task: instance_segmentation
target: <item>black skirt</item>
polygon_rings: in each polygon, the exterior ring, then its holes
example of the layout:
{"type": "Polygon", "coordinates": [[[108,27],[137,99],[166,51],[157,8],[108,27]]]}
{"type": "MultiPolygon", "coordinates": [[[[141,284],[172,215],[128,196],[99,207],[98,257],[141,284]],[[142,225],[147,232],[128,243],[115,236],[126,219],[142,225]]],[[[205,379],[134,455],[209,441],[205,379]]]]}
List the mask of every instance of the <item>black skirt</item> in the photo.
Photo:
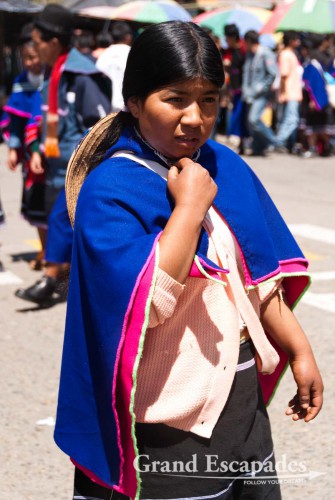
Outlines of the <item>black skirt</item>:
{"type": "Polygon", "coordinates": [[[37,175],[32,173],[29,166],[29,161],[28,159],[22,167],[23,183],[21,206],[21,213],[26,220],[32,225],[40,227],[47,227],[47,222],[48,218],[45,205],[45,189],[44,174],[37,175]]]}
{"type": "MultiPolygon", "coordinates": [[[[241,346],[237,370],[228,400],[209,440],[188,432],[181,431],[163,424],[136,424],[137,443],[141,457],[138,464],[140,470],[141,482],[140,500],[281,500],[280,489],[276,474],[270,423],[259,384],[256,366],[254,360],[254,346],[249,340],[241,346]]],[[[128,498],[118,493],[102,487],[91,481],[80,471],[76,469],[74,499],[119,500],[128,498]]]]}
{"type": "Polygon", "coordinates": [[[142,485],[140,499],[229,499],[266,499],[277,500],[281,498],[280,489],[276,475],[270,423],[259,384],[256,366],[254,362],[254,346],[249,341],[241,345],[238,366],[229,398],[209,440],[189,432],[185,432],[162,424],[137,424],[136,429],[139,451],[141,455],[140,465],[142,485]],[[260,478],[266,476],[270,479],[260,481],[251,477],[255,474],[260,478]]]}

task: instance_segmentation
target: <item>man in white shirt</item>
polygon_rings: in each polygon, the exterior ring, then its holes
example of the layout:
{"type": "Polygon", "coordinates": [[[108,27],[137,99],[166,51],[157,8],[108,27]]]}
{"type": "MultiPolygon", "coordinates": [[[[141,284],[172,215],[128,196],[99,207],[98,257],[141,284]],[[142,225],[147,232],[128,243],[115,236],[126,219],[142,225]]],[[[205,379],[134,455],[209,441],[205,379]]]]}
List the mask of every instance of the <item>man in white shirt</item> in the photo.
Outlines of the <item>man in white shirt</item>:
{"type": "Polygon", "coordinates": [[[133,34],[129,25],[122,21],[113,23],[111,30],[111,34],[113,38],[113,44],[108,47],[101,55],[96,62],[96,67],[110,78],[112,83],[112,112],[119,112],[124,106],[122,94],[122,85],[125,68],[128,55],[133,39],[133,34]]]}

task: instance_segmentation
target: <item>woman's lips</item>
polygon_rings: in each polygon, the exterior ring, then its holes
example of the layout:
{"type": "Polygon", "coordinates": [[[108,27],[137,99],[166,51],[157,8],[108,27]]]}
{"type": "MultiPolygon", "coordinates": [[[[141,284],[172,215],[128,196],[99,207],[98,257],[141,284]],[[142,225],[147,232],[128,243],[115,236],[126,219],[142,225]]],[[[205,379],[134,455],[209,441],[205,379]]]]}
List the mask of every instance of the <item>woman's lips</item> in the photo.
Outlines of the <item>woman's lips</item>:
{"type": "Polygon", "coordinates": [[[192,137],[182,136],[178,136],[180,137],[176,137],[176,141],[180,144],[182,145],[186,145],[190,147],[196,147],[199,141],[198,138],[192,137]]]}

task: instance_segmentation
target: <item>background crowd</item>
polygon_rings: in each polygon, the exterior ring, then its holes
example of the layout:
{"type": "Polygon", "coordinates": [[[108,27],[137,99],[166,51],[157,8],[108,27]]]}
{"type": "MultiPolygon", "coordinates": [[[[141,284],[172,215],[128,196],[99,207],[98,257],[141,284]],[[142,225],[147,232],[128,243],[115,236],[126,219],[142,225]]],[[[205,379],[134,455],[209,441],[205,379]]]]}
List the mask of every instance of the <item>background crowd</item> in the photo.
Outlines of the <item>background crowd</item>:
{"type": "MultiPolygon", "coordinates": [[[[59,4],[48,4],[32,24],[26,25],[21,32],[19,44],[23,70],[16,78],[1,117],[2,136],[8,147],[8,167],[14,171],[21,165],[23,174],[22,213],[29,223],[37,227],[42,249],[31,263],[32,269],[43,270],[43,277],[31,286],[17,290],[16,295],[20,298],[47,307],[66,299],[65,276],[69,269],[72,241],[72,231],[66,209],[64,189],[67,164],[76,146],[87,129],[108,113],[122,110],[124,105],[121,94],[123,75],[130,46],[137,35],[131,26],[122,21],[113,22],[108,29],[98,34],[85,30],[73,30],[73,15],[59,4]]],[[[226,76],[226,83],[221,96],[220,110],[213,139],[226,141],[229,146],[238,148],[240,154],[265,156],[273,152],[296,154],[303,158],[332,155],[335,151],[335,64],[334,40],[332,36],[301,33],[288,31],[283,34],[282,42],[274,49],[261,45],[257,31],[249,30],[241,37],[236,24],[227,24],[220,39],[212,35],[222,55],[226,76]]],[[[4,214],[0,204],[0,223],[4,221],[4,214]]]]}

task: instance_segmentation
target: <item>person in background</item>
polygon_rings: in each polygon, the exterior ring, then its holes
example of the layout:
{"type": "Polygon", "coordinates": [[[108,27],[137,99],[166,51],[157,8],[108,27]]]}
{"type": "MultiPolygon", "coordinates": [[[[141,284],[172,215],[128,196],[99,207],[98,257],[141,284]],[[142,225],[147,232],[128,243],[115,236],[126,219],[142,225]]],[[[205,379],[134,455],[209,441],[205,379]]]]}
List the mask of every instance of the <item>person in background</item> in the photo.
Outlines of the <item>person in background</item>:
{"type": "Polygon", "coordinates": [[[45,178],[44,173],[34,173],[31,168],[31,155],[39,149],[39,126],[42,112],[41,107],[35,107],[34,102],[36,98],[40,102],[40,92],[42,88],[44,77],[44,71],[39,55],[34,46],[31,33],[34,25],[30,23],[23,27],[19,40],[19,45],[24,71],[16,77],[10,96],[5,106],[1,121],[2,132],[9,149],[7,163],[10,170],[16,171],[19,164],[22,163],[23,186],[21,206],[21,213],[30,224],[37,227],[41,249],[34,260],[30,262],[31,269],[41,270],[43,262],[46,238],[47,216],[45,209],[45,178]]]}
{"type": "Polygon", "coordinates": [[[328,72],[333,65],[335,57],[331,50],[331,39],[330,35],[313,34],[312,36],[314,42],[313,57],[319,61],[323,68],[323,70],[328,72]]]}
{"type": "Polygon", "coordinates": [[[84,55],[95,64],[97,58],[93,54],[95,47],[95,39],[93,33],[89,31],[85,30],[76,30],[73,37],[73,45],[80,53],[84,55]]]}
{"type": "Polygon", "coordinates": [[[307,141],[307,149],[301,154],[305,158],[315,157],[320,155],[328,157],[331,153],[331,147],[330,138],[335,133],[335,128],[332,122],[332,112],[327,91],[325,75],[322,65],[314,56],[315,52],[315,47],[318,42],[318,36],[315,40],[311,34],[308,38],[304,38],[302,42],[301,53],[304,59],[302,80],[304,84],[303,93],[302,116],[301,127],[307,141]]]}
{"type": "Polygon", "coordinates": [[[240,140],[238,152],[244,154],[243,139],[247,134],[245,120],[246,120],[245,105],[242,99],[242,82],[243,68],[246,56],[246,49],[244,41],[240,38],[240,34],[238,28],[235,24],[229,24],[224,26],[224,34],[227,45],[227,48],[223,50],[223,62],[225,71],[227,75],[227,86],[231,95],[232,109],[228,127],[227,135],[239,136],[240,140]]]}
{"type": "Polygon", "coordinates": [[[124,104],[122,94],[122,83],[127,59],[133,39],[133,35],[131,27],[125,22],[120,21],[112,24],[111,33],[113,41],[112,45],[105,50],[98,59],[95,66],[102,72],[109,77],[112,83],[112,112],[117,112],[124,108],[124,104]]]}
{"type": "MultiPolygon", "coordinates": [[[[0,230],[2,229],[5,224],[6,219],[5,217],[5,213],[2,206],[1,197],[0,198],[0,230]]],[[[4,272],[5,269],[3,264],[1,260],[0,261],[0,272],[4,272]]],[[[0,246],[1,248],[1,244],[0,242],[0,246]]]]}
{"type": "Polygon", "coordinates": [[[262,121],[262,116],[271,97],[271,87],[278,73],[276,59],[274,53],[267,47],[260,45],[258,32],[250,29],[244,36],[247,52],[245,63],[243,69],[242,97],[247,106],[247,119],[248,131],[252,139],[252,154],[258,156],[264,155],[269,147],[275,148],[276,143],[276,138],[273,130],[262,121]]]}
{"type": "Polygon", "coordinates": [[[286,31],[283,36],[284,49],[279,54],[278,60],[280,81],[278,95],[278,119],[279,125],[276,137],[276,151],[281,152],[285,152],[287,147],[291,148],[295,142],[296,133],[299,125],[300,115],[300,106],[302,99],[302,74],[303,70],[295,52],[300,45],[300,38],[298,33],[294,31],[286,31]]]}
{"type": "Polygon", "coordinates": [[[42,91],[43,111],[41,145],[40,151],[32,153],[31,168],[36,174],[42,174],[45,170],[46,180],[46,208],[49,215],[46,251],[46,266],[42,278],[30,287],[17,290],[14,294],[19,298],[36,303],[41,306],[51,306],[56,300],[65,300],[63,281],[64,273],[68,272],[72,248],[72,231],[66,208],[64,188],[67,164],[75,148],[88,128],[101,118],[110,112],[110,87],[107,83],[107,79],[90,60],[70,45],[72,35],[73,19],[71,12],[58,4],[48,4],[36,20],[32,34],[33,40],[42,62],[52,68],[50,78],[45,84],[42,91]]]}
{"type": "Polygon", "coordinates": [[[111,34],[107,31],[103,31],[99,33],[98,33],[96,37],[96,48],[93,50],[92,55],[96,60],[102,55],[106,48],[107,48],[113,43],[113,39],[111,34]]]}
{"type": "MultiPolygon", "coordinates": [[[[227,131],[227,117],[229,110],[229,96],[227,86],[223,86],[220,92],[220,103],[218,115],[210,137],[211,139],[215,140],[218,133],[226,135],[227,131]]],[[[202,26],[202,28],[211,38],[215,44],[221,55],[222,49],[220,38],[216,35],[212,29],[206,26],[202,26]]]]}

